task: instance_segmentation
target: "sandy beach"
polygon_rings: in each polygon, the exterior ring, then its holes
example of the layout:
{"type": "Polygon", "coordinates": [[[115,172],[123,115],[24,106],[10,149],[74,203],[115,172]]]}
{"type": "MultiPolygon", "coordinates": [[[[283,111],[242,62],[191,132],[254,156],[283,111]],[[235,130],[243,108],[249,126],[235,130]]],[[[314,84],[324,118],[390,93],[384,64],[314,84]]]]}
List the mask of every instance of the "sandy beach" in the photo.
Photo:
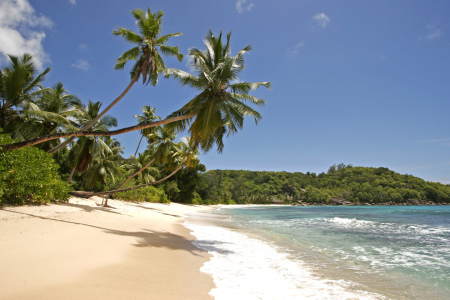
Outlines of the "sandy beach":
{"type": "Polygon", "coordinates": [[[176,204],[132,203],[112,200],[108,203],[116,209],[97,206],[95,201],[100,202],[101,198],[87,200],[80,198],[72,197],[68,203],[39,206],[5,207],[0,210],[0,299],[208,299],[212,299],[208,292],[215,286],[212,277],[200,271],[200,267],[210,258],[208,253],[194,246],[191,242],[194,238],[186,228],[181,225],[183,216],[190,211],[210,208],[176,204]]]}

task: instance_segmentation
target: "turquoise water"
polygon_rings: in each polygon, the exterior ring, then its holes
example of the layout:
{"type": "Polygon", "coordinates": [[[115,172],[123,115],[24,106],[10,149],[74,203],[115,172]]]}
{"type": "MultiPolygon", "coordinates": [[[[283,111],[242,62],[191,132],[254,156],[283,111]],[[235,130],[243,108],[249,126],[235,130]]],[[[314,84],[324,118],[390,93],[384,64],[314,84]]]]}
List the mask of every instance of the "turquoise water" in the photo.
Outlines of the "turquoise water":
{"type": "MultiPolygon", "coordinates": [[[[222,277],[241,277],[235,285],[220,288],[220,283],[215,291],[216,299],[231,297],[240,299],[277,299],[269,296],[274,286],[269,285],[275,276],[283,276],[283,282],[288,284],[283,290],[291,289],[292,299],[300,299],[303,294],[305,299],[450,299],[450,206],[385,206],[341,207],[323,206],[311,207],[269,206],[222,208],[212,213],[191,218],[190,227],[198,238],[197,245],[211,252],[214,256],[210,265],[205,266],[205,272],[228,274],[222,277]],[[264,272],[258,269],[269,256],[264,253],[272,251],[269,259],[279,256],[271,265],[263,268],[266,273],[274,271],[265,284],[263,278],[257,281],[263,283],[259,288],[266,291],[257,296],[250,293],[238,295],[251,288],[242,283],[251,277],[264,272]],[[238,255],[252,257],[245,267],[238,255]],[[305,284],[316,287],[312,290],[304,288],[305,284]],[[235,288],[237,295],[229,294],[235,288]],[[248,270],[257,270],[253,274],[248,270]]],[[[288,295],[278,299],[289,299],[288,295]]]]}

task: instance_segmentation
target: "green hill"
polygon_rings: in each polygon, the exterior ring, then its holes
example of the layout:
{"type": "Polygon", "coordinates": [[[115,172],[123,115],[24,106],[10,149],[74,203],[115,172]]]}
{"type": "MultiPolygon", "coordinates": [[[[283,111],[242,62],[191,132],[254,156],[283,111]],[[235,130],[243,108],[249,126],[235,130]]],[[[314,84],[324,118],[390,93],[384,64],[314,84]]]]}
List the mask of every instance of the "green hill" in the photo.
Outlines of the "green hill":
{"type": "Polygon", "coordinates": [[[281,203],[309,205],[313,204],[346,205],[373,205],[377,204],[390,205],[419,205],[450,204],[450,186],[439,183],[425,181],[411,175],[403,175],[392,171],[386,168],[358,167],[341,164],[331,166],[327,173],[322,173],[318,175],[314,173],[301,173],[231,170],[211,170],[200,175],[201,183],[198,192],[205,203],[281,203]]]}

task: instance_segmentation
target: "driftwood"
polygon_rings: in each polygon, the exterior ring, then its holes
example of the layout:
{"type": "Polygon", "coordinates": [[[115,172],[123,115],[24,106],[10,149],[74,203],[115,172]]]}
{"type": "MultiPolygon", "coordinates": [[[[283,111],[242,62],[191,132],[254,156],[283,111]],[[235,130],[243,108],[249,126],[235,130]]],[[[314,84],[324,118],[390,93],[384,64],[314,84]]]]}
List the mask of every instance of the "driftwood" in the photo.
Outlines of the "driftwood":
{"type": "Polygon", "coordinates": [[[88,191],[72,191],[68,193],[71,195],[77,197],[84,198],[88,199],[89,197],[93,196],[93,193],[88,191]]]}

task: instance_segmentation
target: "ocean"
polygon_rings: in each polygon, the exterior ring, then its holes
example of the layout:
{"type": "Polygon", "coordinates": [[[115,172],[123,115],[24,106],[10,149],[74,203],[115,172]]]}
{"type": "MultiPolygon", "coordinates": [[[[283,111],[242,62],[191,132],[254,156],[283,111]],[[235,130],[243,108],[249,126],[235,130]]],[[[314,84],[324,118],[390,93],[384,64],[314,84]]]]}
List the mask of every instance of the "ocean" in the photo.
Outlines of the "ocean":
{"type": "Polygon", "coordinates": [[[212,275],[216,286],[211,292],[216,300],[227,299],[406,299],[450,299],[450,206],[234,206],[223,206],[214,211],[191,214],[184,223],[196,238],[195,245],[213,254],[211,260],[205,263],[201,270],[212,275]]]}

